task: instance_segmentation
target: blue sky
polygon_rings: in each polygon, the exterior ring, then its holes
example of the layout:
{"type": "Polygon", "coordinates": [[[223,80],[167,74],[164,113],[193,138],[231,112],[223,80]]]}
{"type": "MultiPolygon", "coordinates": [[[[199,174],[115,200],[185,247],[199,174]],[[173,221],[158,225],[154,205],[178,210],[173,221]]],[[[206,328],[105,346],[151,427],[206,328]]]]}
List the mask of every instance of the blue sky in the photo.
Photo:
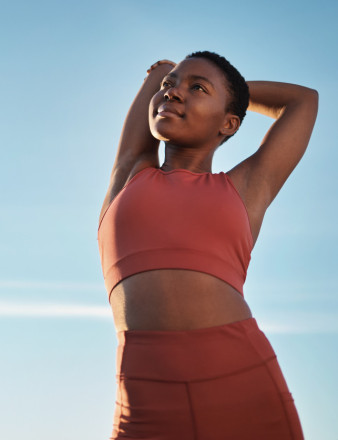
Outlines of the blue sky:
{"type": "MultiPolygon", "coordinates": [[[[269,209],[253,254],[245,288],[245,296],[259,324],[272,343],[296,403],[307,440],[337,440],[338,370],[337,227],[337,187],[336,166],[338,155],[335,139],[338,61],[337,56],[337,32],[338,4],[333,1],[236,2],[145,1],[21,1],[1,1],[0,30],[0,135],[1,149],[0,198],[0,343],[1,349],[0,438],[8,440],[23,438],[33,440],[108,439],[111,431],[115,389],[115,330],[103,282],[96,238],[98,217],[106,190],[124,117],[151,64],[162,58],[178,61],[194,50],[211,50],[223,55],[238,68],[247,80],[271,80],[295,83],[318,89],[321,107],[307,153],[269,209]]],[[[226,171],[256,150],[272,119],[249,113],[238,134],[217,151],[212,172],[226,171]]]]}

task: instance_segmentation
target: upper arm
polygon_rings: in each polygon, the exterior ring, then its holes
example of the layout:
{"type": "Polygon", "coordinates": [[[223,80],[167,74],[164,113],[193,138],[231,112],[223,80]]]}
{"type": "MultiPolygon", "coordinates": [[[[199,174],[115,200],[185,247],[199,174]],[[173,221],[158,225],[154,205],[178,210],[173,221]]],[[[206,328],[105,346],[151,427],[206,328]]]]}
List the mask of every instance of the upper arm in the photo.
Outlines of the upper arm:
{"type": "Polygon", "coordinates": [[[300,99],[291,102],[282,109],[278,117],[266,134],[258,150],[251,156],[237,166],[231,171],[237,178],[242,180],[242,189],[254,193],[261,193],[259,197],[264,197],[267,206],[270,204],[302,157],[308,145],[316,118],[318,106],[318,94],[315,90],[303,88],[306,90],[300,99]]]}
{"type": "Polygon", "coordinates": [[[318,106],[318,93],[313,89],[301,88],[305,90],[299,99],[294,100],[280,110],[278,117],[266,134],[259,148],[254,154],[243,161],[229,172],[245,203],[248,211],[254,233],[257,236],[265,211],[277,194],[302,157],[308,145],[316,118],[318,106]]]}
{"type": "Polygon", "coordinates": [[[258,150],[248,160],[249,169],[248,184],[253,184],[258,185],[265,194],[267,206],[271,203],[285,182],[304,154],[310,139],[314,124],[316,119],[318,106],[318,93],[314,90],[310,89],[306,89],[307,91],[299,101],[292,102],[283,108],[278,118],[271,127],[265,136],[258,150]]]}
{"type": "Polygon", "coordinates": [[[159,141],[153,137],[150,131],[148,117],[148,110],[150,101],[152,97],[155,84],[149,84],[146,79],[145,81],[135,98],[128,112],[124,122],[120,137],[114,164],[114,167],[118,167],[122,165],[126,165],[138,160],[141,155],[146,154],[156,156],[158,153],[159,141]]]}
{"type": "Polygon", "coordinates": [[[120,138],[112,170],[108,189],[102,207],[100,215],[100,220],[110,203],[131,177],[131,175],[148,166],[159,167],[158,151],[159,145],[159,140],[155,139],[150,132],[148,116],[149,103],[154,94],[159,90],[162,78],[171,70],[173,66],[169,64],[161,64],[149,73],[141,87],[132,104],[125,119],[120,138]]]}
{"type": "Polygon", "coordinates": [[[144,81],[129,110],[124,123],[121,134],[113,167],[122,167],[130,166],[137,162],[143,156],[151,157],[158,160],[158,154],[159,140],[152,136],[149,126],[148,112],[150,102],[155,93],[159,90],[162,79],[174,66],[167,64],[162,64],[151,71],[144,81]]]}

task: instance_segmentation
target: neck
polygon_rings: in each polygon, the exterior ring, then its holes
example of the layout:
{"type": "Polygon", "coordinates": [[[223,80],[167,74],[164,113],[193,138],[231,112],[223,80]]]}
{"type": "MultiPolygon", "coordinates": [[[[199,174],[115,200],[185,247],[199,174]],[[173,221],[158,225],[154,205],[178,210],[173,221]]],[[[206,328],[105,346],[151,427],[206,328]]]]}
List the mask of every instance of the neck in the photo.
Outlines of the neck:
{"type": "Polygon", "coordinates": [[[165,159],[163,165],[160,167],[165,171],[170,171],[176,169],[185,169],[194,172],[198,173],[207,172],[212,172],[212,162],[214,151],[206,150],[197,150],[189,148],[178,147],[172,144],[166,143],[165,146],[165,159]]]}

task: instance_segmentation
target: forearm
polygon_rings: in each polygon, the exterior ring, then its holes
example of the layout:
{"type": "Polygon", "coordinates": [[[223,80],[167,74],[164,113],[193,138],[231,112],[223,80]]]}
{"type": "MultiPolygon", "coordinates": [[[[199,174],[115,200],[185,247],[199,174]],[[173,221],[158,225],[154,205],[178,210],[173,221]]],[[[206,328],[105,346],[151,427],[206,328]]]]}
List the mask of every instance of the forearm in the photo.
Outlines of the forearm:
{"type": "Polygon", "coordinates": [[[248,110],[252,111],[277,119],[282,115],[286,108],[296,106],[308,102],[318,100],[318,95],[316,91],[312,89],[298,85],[278,82],[262,81],[248,81],[247,83],[249,88],[250,98],[248,110]]]}
{"type": "Polygon", "coordinates": [[[130,108],[125,122],[129,123],[130,121],[131,129],[135,121],[135,117],[140,122],[143,120],[145,128],[149,127],[148,126],[148,109],[150,101],[156,92],[159,90],[161,82],[164,76],[171,70],[172,70],[173,66],[169,64],[161,64],[154,69],[150,71],[150,72],[145,79],[132,104],[130,108]]]}
{"type": "Polygon", "coordinates": [[[145,77],[144,82],[139,91],[135,99],[134,103],[139,100],[146,99],[149,103],[154,94],[160,89],[162,79],[174,68],[173,63],[169,61],[168,63],[160,61],[160,62],[154,64],[152,68],[147,71],[148,75],[145,77]]]}
{"type": "Polygon", "coordinates": [[[132,104],[129,110],[124,123],[116,157],[116,162],[126,163],[128,160],[132,162],[142,154],[153,153],[159,145],[159,141],[153,137],[149,129],[148,112],[150,101],[155,93],[159,90],[162,79],[173,67],[171,64],[164,63],[159,65],[150,71],[149,75],[145,79],[132,104]]]}

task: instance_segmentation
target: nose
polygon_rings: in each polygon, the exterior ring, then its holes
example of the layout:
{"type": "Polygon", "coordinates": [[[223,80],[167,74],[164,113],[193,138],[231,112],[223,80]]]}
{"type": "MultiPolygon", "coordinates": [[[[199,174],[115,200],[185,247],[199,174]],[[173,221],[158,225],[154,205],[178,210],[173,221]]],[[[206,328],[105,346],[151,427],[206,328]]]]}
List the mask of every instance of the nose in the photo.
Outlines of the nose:
{"type": "Polygon", "coordinates": [[[172,100],[173,101],[183,102],[183,97],[181,93],[178,89],[177,87],[171,87],[165,92],[164,97],[165,100],[168,101],[172,100]]]}

